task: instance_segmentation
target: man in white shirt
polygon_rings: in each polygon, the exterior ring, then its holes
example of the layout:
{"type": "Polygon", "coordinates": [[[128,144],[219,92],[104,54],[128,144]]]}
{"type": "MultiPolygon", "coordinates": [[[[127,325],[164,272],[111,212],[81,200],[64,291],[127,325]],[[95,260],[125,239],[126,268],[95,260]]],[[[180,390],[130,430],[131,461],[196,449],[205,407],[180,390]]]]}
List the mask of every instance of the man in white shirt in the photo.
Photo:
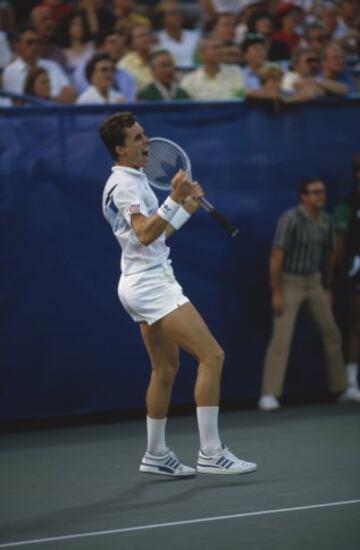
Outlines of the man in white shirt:
{"type": "Polygon", "coordinates": [[[196,30],[188,30],[183,27],[184,19],[182,11],[176,0],[164,0],[158,4],[156,10],[160,20],[160,25],[161,29],[157,33],[158,44],[160,48],[169,51],[175,62],[176,69],[190,69],[194,67],[194,57],[200,38],[200,33],[196,30]]]}
{"type": "Polygon", "coordinates": [[[4,90],[20,94],[24,93],[24,86],[27,75],[30,69],[38,66],[44,68],[49,75],[51,88],[51,98],[60,103],[73,103],[76,96],[75,90],[70,85],[69,79],[61,68],[56,62],[39,58],[38,45],[38,36],[30,26],[24,26],[19,28],[14,37],[14,47],[16,55],[15,59],[5,68],[2,74],[2,81],[4,90]]]}
{"type": "Polygon", "coordinates": [[[175,277],[168,258],[170,252],[165,240],[188,220],[198,207],[196,200],[204,196],[200,184],[190,182],[185,172],[180,169],[171,181],[171,193],[160,207],[142,169],[146,165],[149,152],[149,141],[142,128],[130,113],[118,113],[109,117],[100,127],[100,135],[115,163],[103,193],[103,211],[122,250],[119,289],[119,297],[124,307],[134,321],[138,322],[142,338],[151,363],[152,371],[146,396],[147,414],[147,449],[140,465],[141,472],[181,478],[196,475],[195,469],[181,463],[175,454],[166,446],[165,429],[172,388],[179,365],[179,352],[181,348],[190,354],[199,362],[195,387],[195,397],[200,439],[200,449],[196,470],[200,473],[225,474],[236,474],[252,472],[257,469],[256,464],[243,461],[234,456],[221,442],[218,431],[218,417],[221,374],[224,354],[200,315],[184,294],[175,277]]]}
{"type": "Polygon", "coordinates": [[[182,79],[180,85],[189,95],[192,99],[207,100],[241,98],[244,96],[245,84],[241,69],[236,65],[220,64],[221,49],[222,47],[219,39],[211,37],[202,38],[200,45],[200,53],[202,61],[202,65],[196,70],[191,72],[182,79]]]}

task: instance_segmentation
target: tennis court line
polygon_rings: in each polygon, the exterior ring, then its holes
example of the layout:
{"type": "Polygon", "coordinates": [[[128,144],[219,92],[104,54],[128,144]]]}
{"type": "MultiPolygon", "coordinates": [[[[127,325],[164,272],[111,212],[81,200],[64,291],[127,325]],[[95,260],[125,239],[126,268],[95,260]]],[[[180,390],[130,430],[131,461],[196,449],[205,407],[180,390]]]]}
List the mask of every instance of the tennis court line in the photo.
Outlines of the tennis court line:
{"type": "Polygon", "coordinates": [[[230,515],[201,518],[163,523],[138,526],[132,527],[75,534],[36,539],[14,542],[0,543],[0,548],[8,548],[49,542],[53,542],[98,536],[126,533],[159,528],[172,527],[210,522],[248,517],[253,517],[257,516],[291,512],[340,506],[355,504],[360,504],[360,499],[354,500],[342,501],[319,504],[294,507],[259,511],[236,514],[230,515]]]}

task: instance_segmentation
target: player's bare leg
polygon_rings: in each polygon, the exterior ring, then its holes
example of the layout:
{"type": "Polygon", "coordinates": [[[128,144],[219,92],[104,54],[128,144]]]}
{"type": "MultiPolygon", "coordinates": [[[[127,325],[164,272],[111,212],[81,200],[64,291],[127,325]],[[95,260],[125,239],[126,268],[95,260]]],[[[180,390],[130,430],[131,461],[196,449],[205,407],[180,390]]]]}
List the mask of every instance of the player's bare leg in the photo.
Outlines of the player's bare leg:
{"type": "Polygon", "coordinates": [[[175,453],[169,450],[166,444],[165,431],[168,411],[173,385],[179,365],[179,349],[176,343],[164,333],[159,322],[150,326],[142,322],[140,326],[141,333],[151,364],[151,376],[146,396],[147,414],[147,449],[140,466],[141,472],[178,477],[187,477],[195,475],[196,471],[180,462],[175,453]]]}
{"type": "Polygon", "coordinates": [[[170,338],[181,348],[193,355],[199,361],[198,370],[194,394],[197,407],[197,412],[200,440],[200,449],[197,468],[200,473],[222,474],[236,474],[254,472],[257,468],[257,464],[238,459],[221,442],[218,432],[218,419],[221,375],[224,358],[224,352],[214,338],[203,319],[191,303],[187,303],[160,320],[159,324],[166,335],[170,338]]]}

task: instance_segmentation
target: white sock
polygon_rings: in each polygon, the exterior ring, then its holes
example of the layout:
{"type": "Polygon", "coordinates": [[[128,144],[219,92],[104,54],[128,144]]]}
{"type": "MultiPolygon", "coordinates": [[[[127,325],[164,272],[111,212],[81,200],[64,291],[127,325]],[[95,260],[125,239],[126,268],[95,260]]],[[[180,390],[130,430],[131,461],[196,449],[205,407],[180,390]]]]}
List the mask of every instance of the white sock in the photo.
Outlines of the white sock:
{"type": "Polygon", "coordinates": [[[346,364],[346,375],[348,386],[352,388],[358,388],[358,364],[356,363],[350,363],[346,364]]]}
{"type": "Polygon", "coordinates": [[[159,419],[154,419],[147,416],[146,420],[147,422],[147,452],[155,456],[165,456],[167,449],[165,441],[165,430],[167,418],[159,419]]]}
{"type": "Polygon", "coordinates": [[[221,443],[218,432],[218,420],[219,406],[213,406],[211,407],[197,407],[197,416],[200,441],[200,447],[203,453],[210,456],[215,453],[215,451],[221,447],[221,443]]]}

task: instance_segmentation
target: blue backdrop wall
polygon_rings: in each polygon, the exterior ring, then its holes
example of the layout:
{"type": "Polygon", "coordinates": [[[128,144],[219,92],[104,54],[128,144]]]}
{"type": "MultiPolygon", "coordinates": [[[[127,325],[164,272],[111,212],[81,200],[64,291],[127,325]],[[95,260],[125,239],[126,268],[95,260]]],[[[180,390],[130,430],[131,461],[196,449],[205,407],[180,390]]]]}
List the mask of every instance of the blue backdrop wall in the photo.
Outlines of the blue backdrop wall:
{"type": "MultiPolygon", "coordinates": [[[[120,250],[101,214],[101,193],[111,167],[111,161],[98,137],[98,125],[114,108],[38,108],[4,110],[0,119],[1,237],[1,330],[0,421],[104,412],[142,407],[149,374],[149,368],[136,326],[122,309],[117,297],[120,250]]],[[[292,107],[278,113],[268,107],[231,103],[188,103],[173,105],[139,105],[132,108],[149,136],[160,135],[176,141],[188,151],[192,160],[194,177],[206,188],[207,195],[240,229],[239,237],[231,239],[202,211],[171,240],[173,264],[179,280],[194,303],[200,310],[226,351],[226,364],[223,386],[223,402],[258,396],[263,357],[272,326],[267,279],[267,262],[277,216],[297,201],[296,187],[300,179],[314,175],[324,179],[329,187],[331,204],[351,188],[351,157],[360,147],[360,111],[358,101],[348,101],[292,107]]],[[[293,347],[286,387],[286,392],[314,391],[325,388],[325,374],[318,341],[312,327],[300,318],[300,327],[293,347]]],[[[174,404],[192,403],[192,389],[196,370],[193,360],[185,356],[174,394],[174,404]]]]}

